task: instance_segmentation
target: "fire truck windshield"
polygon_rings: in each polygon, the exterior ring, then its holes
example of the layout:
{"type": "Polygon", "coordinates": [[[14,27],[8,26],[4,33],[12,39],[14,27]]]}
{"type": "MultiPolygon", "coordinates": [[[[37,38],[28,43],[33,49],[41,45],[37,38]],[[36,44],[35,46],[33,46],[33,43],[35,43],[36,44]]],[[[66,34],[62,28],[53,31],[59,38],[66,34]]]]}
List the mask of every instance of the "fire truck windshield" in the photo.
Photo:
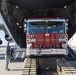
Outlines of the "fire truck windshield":
{"type": "MultiPolygon", "coordinates": [[[[30,22],[30,24],[36,28],[45,29],[46,25],[46,22],[30,22]]],[[[32,27],[31,26],[31,28],[32,28],[32,27]]]]}
{"type": "Polygon", "coordinates": [[[27,29],[28,33],[32,34],[33,33],[47,33],[45,32],[54,33],[52,32],[56,33],[54,32],[59,33],[65,33],[65,22],[63,21],[47,21],[49,22],[43,21],[34,21],[36,22],[32,21],[34,22],[28,22],[27,25],[27,29]]]}
{"type": "Polygon", "coordinates": [[[47,29],[49,29],[57,27],[64,24],[64,22],[59,22],[53,21],[49,21],[47,24],[47,29]]]}
{"type": "MultiPolygon", "coordinates": [[[[51,29],[59,26],[64,24],[64,22],[60,22],[52,21],[45,22],[41,22],[37,21],[39,22],[30,22],[28,23],[36,28],[45,29],[51,29]]],[[[32,27],[31,28],[32,30],[32,27]]]]}

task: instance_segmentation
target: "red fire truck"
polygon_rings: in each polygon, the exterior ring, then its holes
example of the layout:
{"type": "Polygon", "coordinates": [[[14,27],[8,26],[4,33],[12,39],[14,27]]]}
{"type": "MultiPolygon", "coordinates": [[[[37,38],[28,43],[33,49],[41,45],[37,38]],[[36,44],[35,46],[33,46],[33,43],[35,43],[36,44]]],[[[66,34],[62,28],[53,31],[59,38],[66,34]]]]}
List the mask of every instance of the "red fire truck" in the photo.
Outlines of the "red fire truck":
{"type": "Polygon", "coordinates": [[[25,20],[26,24],[24,26],[26,29],[26,40],[27,46],[26,55],[66,55],[68,54],[68,50],[67,45],[68,41],[67,28],[68,24],[66,20],[64,19],[58,18],[58,17],[56,18],[36,18],[25,20]]]}

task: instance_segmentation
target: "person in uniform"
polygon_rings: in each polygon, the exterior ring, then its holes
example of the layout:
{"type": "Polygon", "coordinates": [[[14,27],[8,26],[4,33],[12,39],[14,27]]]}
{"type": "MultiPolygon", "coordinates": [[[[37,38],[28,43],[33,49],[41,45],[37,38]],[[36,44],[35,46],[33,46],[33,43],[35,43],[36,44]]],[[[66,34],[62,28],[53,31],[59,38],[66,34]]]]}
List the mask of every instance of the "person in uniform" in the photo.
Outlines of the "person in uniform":
{"type": "Polygon", "coordinates": [[[10,70],[8,67],[10,60],[11,56],[10,45],[9,46],[10,42],[8,42],[6,51],[5,56],[6,62],[6,66],[5,70],[10,70]]]}

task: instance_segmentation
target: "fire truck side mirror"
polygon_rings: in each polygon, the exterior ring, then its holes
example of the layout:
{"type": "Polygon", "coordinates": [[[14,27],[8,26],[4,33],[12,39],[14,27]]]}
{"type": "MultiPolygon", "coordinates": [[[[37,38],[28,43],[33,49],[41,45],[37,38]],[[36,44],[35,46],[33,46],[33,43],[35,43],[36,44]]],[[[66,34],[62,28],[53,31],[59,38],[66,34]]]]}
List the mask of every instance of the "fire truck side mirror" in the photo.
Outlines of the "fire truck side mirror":
{"type": "Polygon", "coordinates": [[[68,31],[68,21],[70,20],[66,19],[66,28],[68,31]]]}
{"type": "Polygon", "coordinates": [[[68,31],[68,23],[66,23],[66,28],[68,31]]]}
{"type": "Polygon", "coordinates": [[[26,18],[25,20],[24,18],[24,24],[28,23],[27,22],[26,18]]]}
{"type": "Polygon", "coordinates": [[[27,23],[26,21],[24,24],[24,32],[26,32],[27,26],[26,22],[27,23]]]}

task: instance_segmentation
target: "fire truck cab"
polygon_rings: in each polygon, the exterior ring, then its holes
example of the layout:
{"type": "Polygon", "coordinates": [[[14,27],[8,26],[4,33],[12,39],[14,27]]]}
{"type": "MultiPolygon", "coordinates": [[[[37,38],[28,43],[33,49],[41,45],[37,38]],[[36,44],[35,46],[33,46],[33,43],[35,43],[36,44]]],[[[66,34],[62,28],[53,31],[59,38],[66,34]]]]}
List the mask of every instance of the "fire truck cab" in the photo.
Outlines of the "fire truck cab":
{"type": "Polygon", "coordinates": [[[34,18],[36,19],[31,19],[25,20],[26,24],[24,25],[25,27],[24,31],[25,29],[26,31],[26,40],[27,46],[26,55],[30,55],[28,56],[32,55],[36,55],[34,56],[39,55],[67,55],[68,53],[67,42],[68,44],[68,37],[67,32],[68,24],[66,20],[65,19],[57,18],[47,18],[43,19],[45,18],[39,18],[41,19],[37,18],[39,19],[34,18]]]}

